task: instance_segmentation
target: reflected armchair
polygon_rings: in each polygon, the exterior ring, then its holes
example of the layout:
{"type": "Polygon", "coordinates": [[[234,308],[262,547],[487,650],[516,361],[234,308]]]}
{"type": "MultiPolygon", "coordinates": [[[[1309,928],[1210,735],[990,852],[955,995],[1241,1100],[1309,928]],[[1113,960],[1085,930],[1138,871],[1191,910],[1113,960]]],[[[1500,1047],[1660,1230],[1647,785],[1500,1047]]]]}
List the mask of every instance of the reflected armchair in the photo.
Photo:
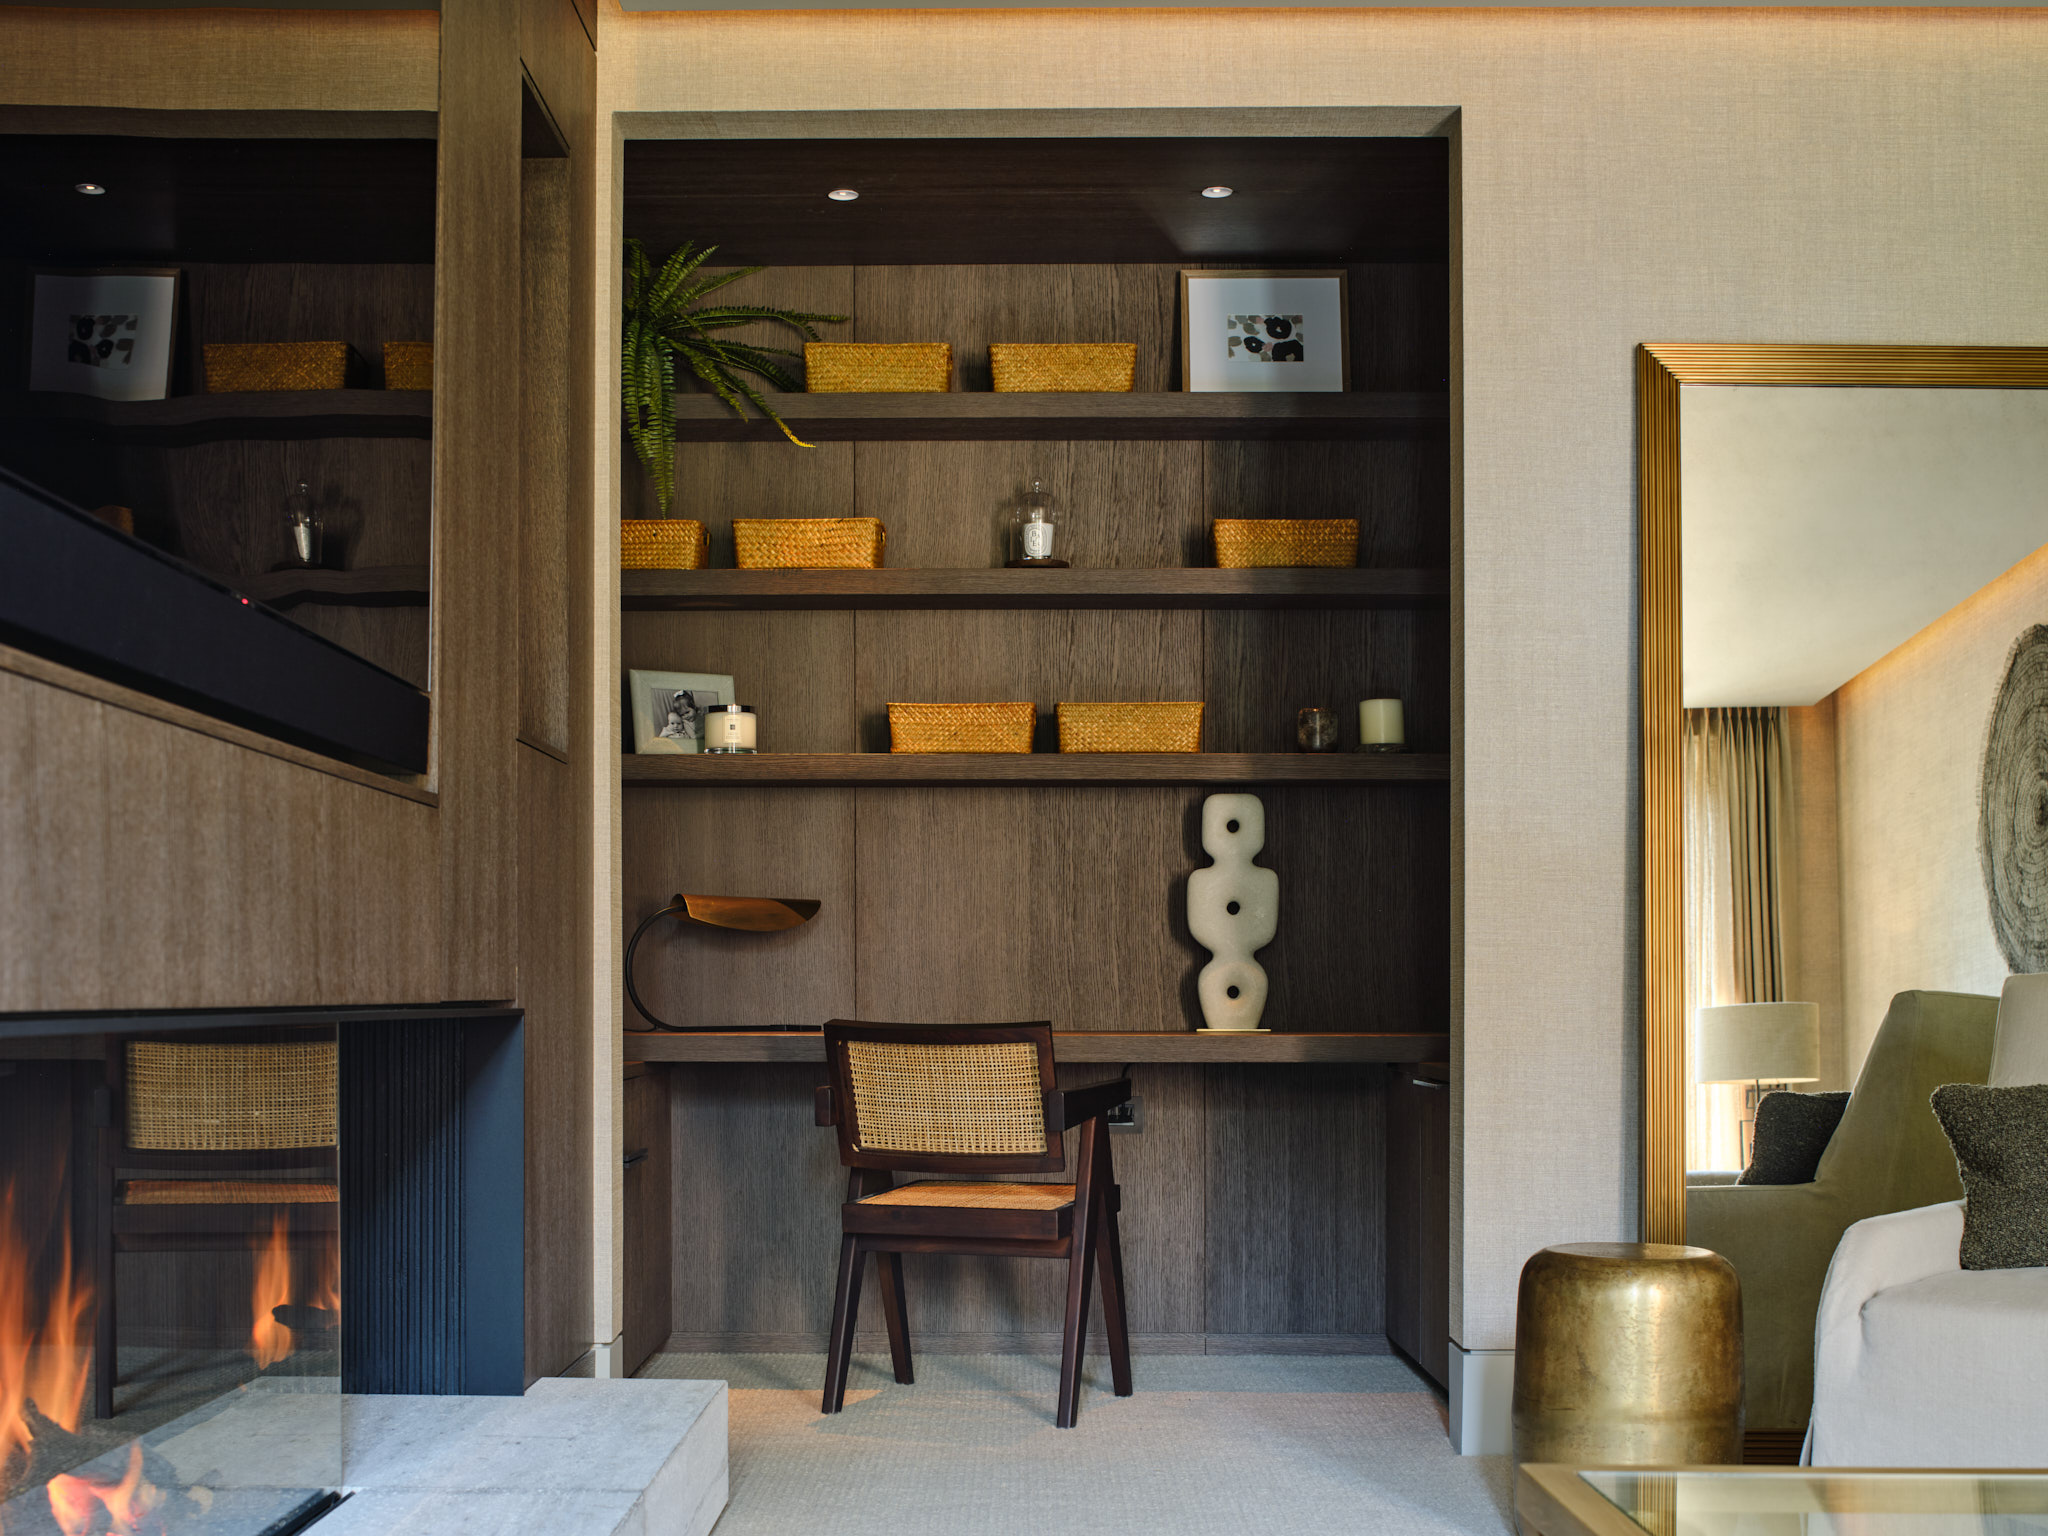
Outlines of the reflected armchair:
{"type": "Polygon", "coordinates": [[[1868,1217],[1954,1199],[1962,1193],[1954,1157],[1927,1100],[1945,1082],[1984,1083],[1990,1065],[1997,998],[1912,990],[1896,995],[1873,1042],[1845,1113],[1809,1185],[1745,1185],[1688,1181],[1686,1242],[1720,1253],[1734,1265],[1742,1284],[1746,1362],[1745,1421],[1749,1431],[1803,1431],[1812,1405],[1815,1322],[1828,1265],[1847,1227],[1868,1217]]]}

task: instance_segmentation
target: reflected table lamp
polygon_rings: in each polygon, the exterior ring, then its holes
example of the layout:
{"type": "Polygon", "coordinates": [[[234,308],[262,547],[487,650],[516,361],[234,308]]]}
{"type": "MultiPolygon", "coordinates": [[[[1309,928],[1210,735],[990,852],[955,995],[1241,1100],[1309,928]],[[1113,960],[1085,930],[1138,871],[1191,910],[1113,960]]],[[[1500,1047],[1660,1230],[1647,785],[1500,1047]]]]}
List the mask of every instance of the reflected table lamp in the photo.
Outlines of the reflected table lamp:
{"type": "Polygon", "coordinates": [[[1751,1158],[1749,1142],[1764,1084],[1810,1083],[1819,1080],[1819,1008],[1812,1002],[1783,1001],[1709,1006],[1698,1010],[1695,1043],[1695,1081],[1701,1084],[1739,1082],[1750,1084],[1740,1150],[1745,1167],[1751,1158]]]}

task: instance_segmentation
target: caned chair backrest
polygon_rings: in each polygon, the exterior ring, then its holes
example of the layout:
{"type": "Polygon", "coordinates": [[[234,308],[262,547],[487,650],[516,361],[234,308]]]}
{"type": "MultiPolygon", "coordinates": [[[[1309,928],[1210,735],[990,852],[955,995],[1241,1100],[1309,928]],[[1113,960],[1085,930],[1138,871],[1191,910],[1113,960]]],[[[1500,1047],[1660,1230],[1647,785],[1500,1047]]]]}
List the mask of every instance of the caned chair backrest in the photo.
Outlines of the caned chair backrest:
{"type": "Polygon", "coordinates": [[[334,1040],[236,1044],[135,1040],[126,1042],[122,1069],[127,1146],[136,1150],[185,1153],[273,1151],[335,1146],[337,1139],[337,1044],[334,1040]]]}
{"type": "Polygon", "coordinates": [[[840,1020],[825,1025],[825,1037],[843,1162],[848,1166],[951,1172],[1056,1171],[1065,1165],[1062,1139],[1047,1134],[1044,1095],[1054,1081],[1050,1023],[979,1026],[880,1025],[840,1020]]]}

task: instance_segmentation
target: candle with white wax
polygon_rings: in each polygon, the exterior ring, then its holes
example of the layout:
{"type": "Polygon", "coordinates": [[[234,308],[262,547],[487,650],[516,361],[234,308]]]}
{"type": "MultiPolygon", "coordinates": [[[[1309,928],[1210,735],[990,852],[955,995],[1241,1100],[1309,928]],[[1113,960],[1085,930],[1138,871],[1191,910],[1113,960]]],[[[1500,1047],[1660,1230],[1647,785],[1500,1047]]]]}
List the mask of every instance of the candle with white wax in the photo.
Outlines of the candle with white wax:
{"type": "Polygon", "coordinates": [[[757,720],[752,706],[733,704],[711,706],[707,712],[703,752],[708,753],[754,753],[757,749],[757,720]]]}
{"type": "Polygon", "coordinates": [[[1360,743],[1361,749],[1382,751],[1401,750],[1405,744],[1402,700],[1396,698],[1362,700],[1358,705],[1360,743]]]}

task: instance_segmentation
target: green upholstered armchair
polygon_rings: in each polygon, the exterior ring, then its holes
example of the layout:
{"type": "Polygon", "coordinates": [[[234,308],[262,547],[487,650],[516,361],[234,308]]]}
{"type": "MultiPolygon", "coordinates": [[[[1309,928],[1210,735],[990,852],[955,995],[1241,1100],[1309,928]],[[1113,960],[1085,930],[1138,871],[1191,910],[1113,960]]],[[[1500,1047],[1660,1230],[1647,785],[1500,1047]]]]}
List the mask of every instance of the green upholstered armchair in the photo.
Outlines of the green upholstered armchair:
{"type": "Polygon", "coordinates": [[[1988,1074],[1998,1003],[1996,997],[1910,990],[1896,995],[1873,1042],[1846,1111],[1809,1184],[1752,1186],[1688,1180],[1686,1242],[1718,1252],[1733,1264],[1741,1281],[1745,1339],[1745,1421],[1749,1430],[1802,1429],[1811,1413],[1816,1310],[1830,1261],[1845,1229],[1866,1217],[1958,1199],[1962,1192],[1952,1151],[1928,1103],[1931,1092],[1947,1082],[1982,1083],[1988,1074]]]}

